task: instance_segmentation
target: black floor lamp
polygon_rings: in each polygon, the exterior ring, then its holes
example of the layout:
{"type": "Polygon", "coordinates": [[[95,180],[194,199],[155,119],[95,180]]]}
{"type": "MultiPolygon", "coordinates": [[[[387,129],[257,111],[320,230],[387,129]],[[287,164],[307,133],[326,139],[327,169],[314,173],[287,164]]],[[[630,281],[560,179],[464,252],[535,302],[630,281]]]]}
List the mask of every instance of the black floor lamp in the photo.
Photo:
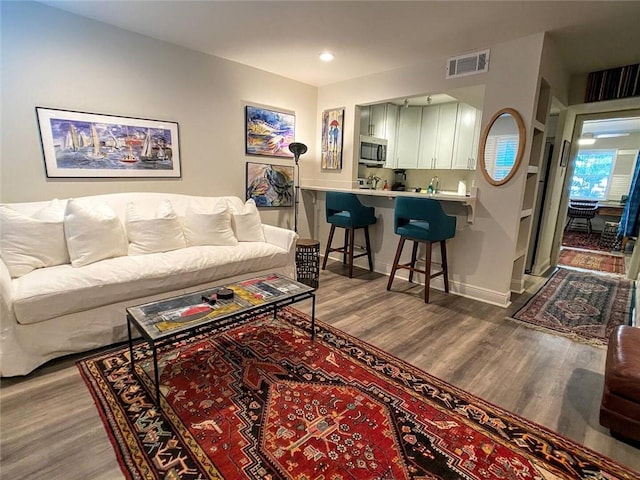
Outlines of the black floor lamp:
{"type": "Polygon", "coordinates": [[[289,150],[293,153],[294,157],[296,172],[295,190],[294,207],[294,230],[297,234],[298,230],[298,222],[299,200],[300,179],[299,168],[299,164],[298,166],[300,156],[307,152],[307,147],[304,143],[294,142],[289,145],[289,150]]]}

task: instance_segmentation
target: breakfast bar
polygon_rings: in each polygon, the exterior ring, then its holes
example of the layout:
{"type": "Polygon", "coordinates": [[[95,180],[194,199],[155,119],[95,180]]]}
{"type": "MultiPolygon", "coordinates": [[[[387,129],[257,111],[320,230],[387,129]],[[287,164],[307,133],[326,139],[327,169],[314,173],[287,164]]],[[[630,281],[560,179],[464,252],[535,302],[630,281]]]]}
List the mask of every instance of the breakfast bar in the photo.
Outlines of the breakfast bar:
{"type": "MultiPolygon", "coordinates": [[[[458,220],[454,239],[447,240],[449,276],[451,292],[466,295],[470,294],[466,285],[466,280],[475,270],[478,259],[470,258],[467,246],[475,238],[474,225],[478,204],[478,188],[472,187],[467,195],[460,195],[456,192],[442,191],[435,193],[426,193],[414,191],[398,191],[302,185],[302,199],[311,235],[320,241],[321,245],[320,251],[325,251],[330,228],[326,218],[325,205],[327,192],[342,192],[356,195],[363,205],[375,208],[376,223],[370,227],[370,246],[373,253],[373,271],[389,275],[392,271],[399,237],[394,233],[394,207],[398,198],[429,198],[439,201],[446,214],[456,216],[458,220]]],[[[423,244],[418,251],[418,265],[425,266],[425,249],[423,244]]],[[[444,290],[443,276],[432,280],[432,288],[444,290]]],[[[434,248],[433,260],[436,270],[441,262],[441,253],[434,248]]],[[[358,232],[355,245],[365,245],[367,240],[362,232],[358,232]]],[[[366,259],[356,259],[356,266],[369,271],[366,259]]],[[[419,283],[424,283],[424,275],[416,273],[415,280],[419,283]]],[[[405,278],[405,273],[399,273],[400,278],[405,278]]],[[[343,261],[335,256],[334,260],[343,261]]]]}
{"type": "Polygon", "coordinates": [[[302,186],[300,189],[310,191],[336,191],[350,193],[365,196],[385,197],[391,199],[402,196],[407,197],[430,198],[444,202],[453,202],[468,206],[467,219],[468,224],[473,224],[475,219],[475,211],[478,195],[478,187],[471,187],[469,194],[465,195],[461,195],[453,191],[443,191],[436,193],[427,193],[423,191],[418,192],[414,191],[397,191],[350,188],[339,188],[312,186],[302,186]]]}

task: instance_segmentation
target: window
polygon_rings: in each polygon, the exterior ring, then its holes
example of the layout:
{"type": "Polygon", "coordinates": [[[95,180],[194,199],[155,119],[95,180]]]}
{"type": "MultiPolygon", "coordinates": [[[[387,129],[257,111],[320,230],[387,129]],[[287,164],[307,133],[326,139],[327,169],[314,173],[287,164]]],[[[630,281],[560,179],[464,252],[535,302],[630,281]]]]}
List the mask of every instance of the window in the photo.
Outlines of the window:
{"type": "Polygon", "coordinates": [[[614,170],[616,155],[616,150],[580,150],[576,158],[573,176],[570,191],[570,199],[595,200],[606,200],[611,183],[611,177],[614,170]]]}
{"type": "Polygon", "coordinates": [[[489,174],[496,180],[502,180],[510,173],[514,164],[517,152],[519,135],[492,135],[487,138],[485,149],[486,168],[489,174]]]}

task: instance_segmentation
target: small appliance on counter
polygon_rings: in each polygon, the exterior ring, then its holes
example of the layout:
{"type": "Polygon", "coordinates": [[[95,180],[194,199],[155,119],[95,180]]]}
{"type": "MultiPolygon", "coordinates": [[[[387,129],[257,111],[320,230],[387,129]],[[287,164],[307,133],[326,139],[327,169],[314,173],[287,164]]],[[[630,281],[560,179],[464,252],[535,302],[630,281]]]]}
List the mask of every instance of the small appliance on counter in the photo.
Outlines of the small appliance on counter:
{"type": "Polygon", "coordinates": [[[394,182],[391,187],[391,191],[405,191],[406,174],[404,169],[398,169],[394,171],[394,182]]]}

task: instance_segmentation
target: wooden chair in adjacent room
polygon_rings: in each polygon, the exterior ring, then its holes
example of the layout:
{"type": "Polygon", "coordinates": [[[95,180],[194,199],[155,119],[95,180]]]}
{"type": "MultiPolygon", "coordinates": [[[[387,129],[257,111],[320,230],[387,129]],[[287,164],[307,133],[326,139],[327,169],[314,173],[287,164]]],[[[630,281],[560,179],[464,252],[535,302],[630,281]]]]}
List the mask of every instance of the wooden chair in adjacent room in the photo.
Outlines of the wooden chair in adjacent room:
{"type": "Polygon", "coordinates": [[[326,195],[326,220],[331,226],[323,262],[322,269],[325,269],[330,252],[340,252],[343,256],[343,264],[349,265],[349,278],[353,278],[353,259],[366,255],[368,259],[369,270],[373,271],[369,230],[369,226],[376,223],[375,208],[362,205],[355,194],[329,191],[326,195]],[[355,247],[354,241],[356,229],[363,229],[366,245],[363,252],[355,255],[354,251],[355,247]],[[333,248],[332,243],[336,227],[343,228],[345,231],[343,247],[333,248]]]}
{"type": "Polygon", "coordinates": [[[392,269],[387,286],[387,291],[391,288],[397,269],[409,269],[409,282],[413,281],[414,272],[424,273],[425,277],[424,298],[425,303],[429,302],[430,279],[443,274],[445,291],[449,293],[448,271],[446,249],[446,240],[454,237],[456,229],[456,217],[445,214],[440,203],[434,199],[407,197],[399,197],[395,199],[394,218],[394,233],[400,237],[392,269]],[[442,269],[438,272],[431,274],[432,247],[433,243],[440,243],[442,269]],[[401,254],[406,240],[414,241],[410,263],[400,263],[401,254]],[[425,267],[423,271],[416,266],[418,247],[420,243],[426,244],[425,267]]]}

